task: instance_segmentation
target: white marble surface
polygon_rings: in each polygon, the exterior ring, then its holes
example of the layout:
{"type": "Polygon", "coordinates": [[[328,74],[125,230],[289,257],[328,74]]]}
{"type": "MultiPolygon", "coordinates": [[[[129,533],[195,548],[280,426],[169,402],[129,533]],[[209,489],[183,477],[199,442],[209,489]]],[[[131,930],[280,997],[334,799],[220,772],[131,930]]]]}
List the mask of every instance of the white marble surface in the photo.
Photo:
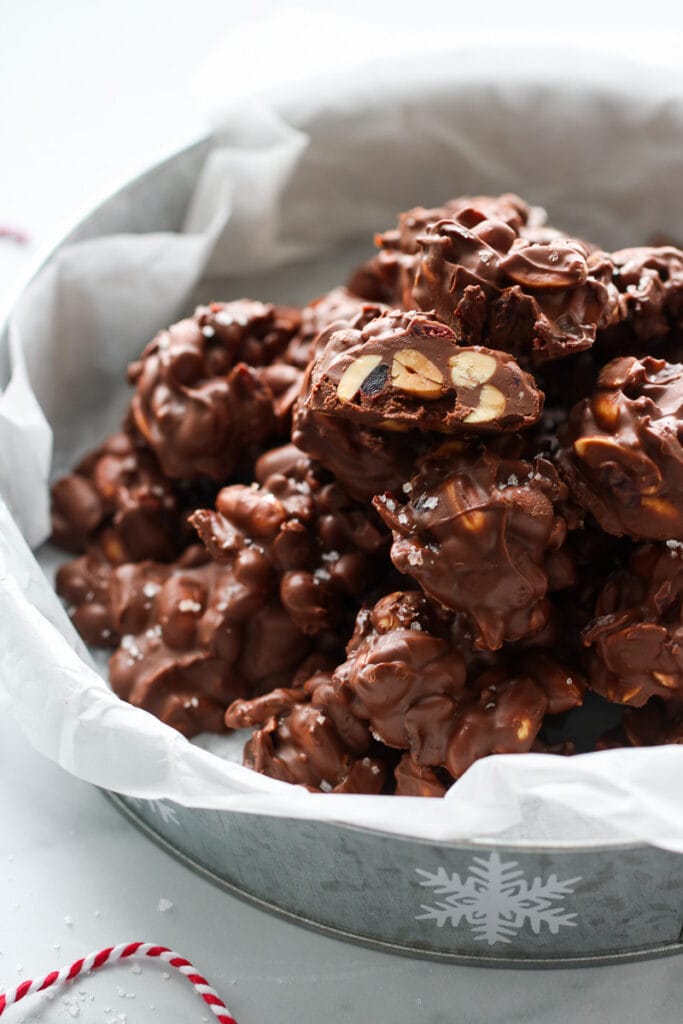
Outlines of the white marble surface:
{"type": "MultiPolygon", "coordinates": [[[[496,971],[442,965],[381,954],[319,936],[269,916],[211,887],[146,840],[96,791],[63,773],[29,748],[8,717],[0,718],[0,990],[69,962],[92,949],[139,938],[169,945],[191,959],[220,991],[241,1024],[266,1022],[406,1022],[577,1024],[589,1019],[611,1024],[679,1024],[683,997],[683,958],[579,971],[496,971]],[[160,899],[173,902],[171,909],[159,911],[160,899]]],[[[187,85],[215,40],[249,18],[278,8],[275,0],[244,4],[218,0],[198,0],[190,6],[162,0],[45,4],[43,0],[0,1],[0,222],[28,229],[33,242],[24,249],[0,240],[0,296],[9,294],[33,252],[49,242],[83,210],[126,177],[202,129],[204,121],[187,85]]],[[[165,977],[158,965],[145,964],[139,974],[122,964],[81,981],[51,1001],[43,996],[9,1010],[4,1020],[51,1024],[77,1019],[87,1024],[176,1024],[208,1019],[201,1003],[181,978],[165,977]]],[[[677,6],[658,9],[658,24],[667,23],[667,33],[628,20],[628,4],[620,3],[618,26],[652,56],[676,53],[675,37],[681,16],[677,6]]],[[[382,2],[370,5],[349,0],[327,6],[366,16],[390,31],[413,24],[414,4],[382,2]]],[[[524,35],[519,9],[493,0],[464,17],[463,27],[481,29],[492,23],[524,35]]],[[[607,7],[578,0],[573,11],[613,38],[614,20],[607,7]]],[[[435,24],[453,14],[452,1],[431,3],[435,24]]],[[[546,4],[531,1],[521,7],[550,19],[546,4]]],[[[298,13],[291,31],[306,31],[306,18],[298,13]]],[[[254,67],[266,67],[268,55],[259,54],[254,67]]]]}

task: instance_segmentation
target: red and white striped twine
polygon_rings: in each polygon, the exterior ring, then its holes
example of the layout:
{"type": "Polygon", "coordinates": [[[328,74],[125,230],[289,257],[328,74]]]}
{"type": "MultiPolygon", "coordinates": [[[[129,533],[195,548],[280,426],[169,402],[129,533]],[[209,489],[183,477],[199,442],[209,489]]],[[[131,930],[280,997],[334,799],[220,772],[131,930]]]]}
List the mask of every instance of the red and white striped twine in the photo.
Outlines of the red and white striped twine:
{"type": "Polygon", "coordinates": [[[14,989],[0,994],[0,1017],[11,1006],[29,996],[55,986],[60,986],[78,977],[110,964],[126,959],[136,958],[149,958],[156,959],[174,968],[188,980],[221,1024],[237,1024],[225,1004],[203,976],[199,974],[189,961],[166,947],[142,942],[132,942],[111,947],[92,953],[57,971],[53,971],[42,978],[24,981],[14,989]]]}
{"type": "Polygon", "coordinates": [[[22,229],[6,224],[0,224],[0,239],[6,239],[21,245],[27,244],[29,240],[28,235],[22,229]]]}

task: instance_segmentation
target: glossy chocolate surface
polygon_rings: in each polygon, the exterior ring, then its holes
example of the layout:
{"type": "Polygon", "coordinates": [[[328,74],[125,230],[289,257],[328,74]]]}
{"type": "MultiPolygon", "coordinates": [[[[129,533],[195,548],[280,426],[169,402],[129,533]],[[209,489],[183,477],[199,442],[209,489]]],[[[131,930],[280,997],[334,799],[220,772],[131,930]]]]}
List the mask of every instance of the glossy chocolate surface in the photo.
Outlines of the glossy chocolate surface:
{"type": "Polygon", "coordinates": [[[624,312],[616,286],[612,283],[613,266],[607,254],[589,251],[583,243],[570,239],[534,240],[520,236],[511,225],[487,216],[485,211],[472,207],[460,211],[454,218],[435,223],[418,240],[421,250],[412,293],[416,307],[435,311],[438,317],[453,327],[463,344],[482,344],[508,351],[537,363],[560,358],[593,346],[597,330],[623,319],[624,312]]]}
{"type": "Polygon", "coordinates": [[[635,549],[627,567],[613,574],[598,597],[594,618],[583,631],[583,642],[590,648],[589,675],[591,687],[611,701],[640,707],[654,696],[669,700],[683,700],[683,554],[683,544],[673,541],[668,544],[648,544],[635,549]]]}
{"type": "Polygon", "coordinates": [[[73,473],[57,480],[52,488],[52,526],[54,543],[75,553],[96,548],[105,559],[114,564],[148,558],[167,562],[175,558],[189,541],[191,535],[184,518],[192,503],[191,489],[178,485],[164,476],[152,452],[128,434],[122,432],[111,436],[97,449],[82,460],[73,473]]]}
{"type": "Polygon", "coordinates": [[[203,475],[219,482],[226,480],[248,456],[278,430],[272,392],[257,370],[283,352],[301,322],[298,312],[246,300],[229,303],[215,303],[208,307],[199,307],[194,316],[160,332],[146,348],[139,361],[130,365],[128,375],[135,388],[130,410],[136,428],[155,453],[166,476],[190,480],[203,475]]]}
{"type": "Polygon", "coordinates": [[[370,508],[355,502],[334,482],[324,482],[309,459],[292,445],[263,457],[255,470],[263,482],[250,485],[232,485],[219,491],[215,510],[199,510],[190,517],[212,558],[219,564],[232,564],[235,559],[249,559],[260,566],[264,576],[276,588],[285,611],[305,633],[316,634],[342,625],[351,605],[369,592],[381,575],[382,557],[388,545],[388,537],[370,508]]]}
{"type": "Polygon", "coordinates": [[[567,523],[555,507],[568,494],[551,464],[542,459],[533,464],[520,459],[504,457],[487,448],[463,446],[457,442],[444,445],[422,464],[401,495],[383,495],[375,499],[375,507],[393,533],[392,559],[398,570],[414,578],[428,596],[450,610],[464,612],[471,621],[479,647],[495,650],[506,641],[517,640],[542,628],[548,620],[549,558],[563,546],[567,523]]]}
{"type": "Polygon", "coordinates": [[[345,793],[380,793],[387,775],[380,745],[373,740],[368,726],[350,714],[346,701],[332,686],[329,673],[317,672],[298,689],[280,689],[250,701],[237,701],[228,710],[225,723],[231,727],[257,726],[245,749],[245,764],[258,772],[288,782],[303,785],[313,791],[345,793]]]}
{"type": "Polygon", "coordinates": [[[634,356],[611,361],[600,373],[594,393],[572,409],[560,463],[577,501],[593,514],[603,529],[612,534],[645,539],[683,539],[683,446],[681,442],[683,406],[683,364],[674,365],[648,357],[638,361],[634,356]]]}
{"type": "Polygon", "coordinates": [[[361,613],[344,663],[334,673],[333,680],[340,694],[351,696],[351,711],[362,720],[369,722],[374,735],[388,746],[409,751],[411,760],[419,767],[445,768],[451,777],[458,777],[477,759],[491,753],[513,753],[531,750],[546,716],[561,713],[581,704],[585,680],[541,651],[530,651],[514,656],[500,654],[484,669],[476,659],[468,665],[443,616],[421,594],[398,592],[381,599],[370,612],[361,613]]]}

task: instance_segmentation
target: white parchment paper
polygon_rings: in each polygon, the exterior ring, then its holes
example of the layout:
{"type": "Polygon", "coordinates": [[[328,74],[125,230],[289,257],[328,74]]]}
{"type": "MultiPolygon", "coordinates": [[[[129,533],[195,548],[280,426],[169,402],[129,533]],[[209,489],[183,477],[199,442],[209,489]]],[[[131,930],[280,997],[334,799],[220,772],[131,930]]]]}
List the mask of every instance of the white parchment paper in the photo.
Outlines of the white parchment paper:
{"type": "Polygon", "coordinates": [[[241,104],[239,111],[221,104],[220,122],[186,193],[182,223],[162,211],[176,207],[163,190],[179,188],[177,175],[156,178],[157,229],[137,232],[140,189],[109,204],[110,233],[94,238],[91,231],[60,249],[19,300],[4,342],[11,372],[0,398],[0,696],[37,748],[82,779],[132,796],[174,800],[186,805],[339,821],[434,839],[505,837],[507,841],[582,842],[638,839],[683,852],[683,747],[608,751],[565,759],[545,755],[499,756],[479,761],[441,800],[313,794],[252,773],[237,763],[238,743],[210,738],[193,743],[113,695],[77,636],[32,551],[48,534],[48,480],[52,446],[56,468],[63,469],[115,427],[127,400],[122,371],[152,334],[191,306],[197,295],[304,301],[343,278],[351,250],[359,254],[374,230],[391,225],[397,211],[416,204],[431,205],[455,194],[513,190],[549,208],[553,222],[609,247],[637,244],[663,232],[683,240],[683,113],[681,79],[663,78],[625,63],[519,50],[513,56],[480,48],[380,61],[241,104]]]}

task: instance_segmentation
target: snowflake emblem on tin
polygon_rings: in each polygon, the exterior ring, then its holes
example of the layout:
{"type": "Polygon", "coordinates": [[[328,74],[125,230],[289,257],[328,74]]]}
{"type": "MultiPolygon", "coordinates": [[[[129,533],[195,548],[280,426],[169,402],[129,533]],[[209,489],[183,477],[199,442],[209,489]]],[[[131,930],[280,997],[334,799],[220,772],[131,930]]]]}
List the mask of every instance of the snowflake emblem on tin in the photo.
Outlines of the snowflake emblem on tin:
{"type": "Polygon", "coordinates": [[[504,862],[496,852],[486,858],[474,857],[469,869],[469,874],[463,881],[457,873],[450,875],[441,866],[435,874],[417,868],[418,874],[424,876],[419,885],[432,889],[435,895],[445,896],[442,901],[434,901],[434,906],[420,905],[424,913],[416,915],[416,920],[431,920],[440,928],[449,922],[454,929],[464,920],[469,925],[477,940],[486,942],[491,946],[497,943],[510,943],[527,921],[535,935],[539,934],[544,924],[554,936],[564,926],[572,927],[576,925],[576,914],[566,912],[564,907],[553,905],[572,893],[580,877],[559,881],[554,873],[545,881],[536,876],[530,884],[515,861],[504,862]]]}

